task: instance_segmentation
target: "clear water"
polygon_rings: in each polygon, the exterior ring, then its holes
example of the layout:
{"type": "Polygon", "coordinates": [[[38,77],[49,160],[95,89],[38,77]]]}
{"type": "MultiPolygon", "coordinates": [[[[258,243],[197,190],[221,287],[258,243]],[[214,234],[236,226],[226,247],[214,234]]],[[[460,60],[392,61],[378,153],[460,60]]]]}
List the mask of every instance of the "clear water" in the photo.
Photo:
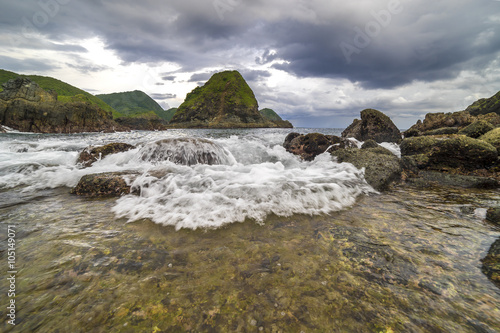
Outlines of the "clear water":
{"type": "MultiPolygon", "coordinates": [[[[7,276],[6,225],[17,226],[17,326],[7,325],[7,280],[1,278],[0,291],[2,298],[0,331],[12,332],[326,332],[500,332],[500,290],[482,274],[480,261],[500,234],[500,230],[484,221],[485,207],[500,204],[499,191],[477,191],[442,188],[420,189],[402,186],[383,194],[376,193],[364,181],[363,172],[348,164],[338,164],[325,155],[312,162],[302,162],[280,147],[289,130],[180,130],[107,134],[43,135],[12,133],[0,135],[0,225],[1,229],[0,266],[7,276]],[[146,161],[139,158],[141,149],[156,141],[176,137],[208,138],[222,147],[229,158],[219,165],[178,165],[170,162],[146,161]],[[129,181],[140,190],[140,195],[103,199],[88,199],[70,195],[69,190],[84,174],[109,171],[132,171],[140,176],[129,181]],[[136,145],[137,149],[105,158],[86,170],[75,165],[77,153],[89,145],[101,145],[112,142],[126,142],[136,145]]],[[[328,134],[340,134],[338,130],[297,129],[305,133],[319,131],[328,134]]]]}

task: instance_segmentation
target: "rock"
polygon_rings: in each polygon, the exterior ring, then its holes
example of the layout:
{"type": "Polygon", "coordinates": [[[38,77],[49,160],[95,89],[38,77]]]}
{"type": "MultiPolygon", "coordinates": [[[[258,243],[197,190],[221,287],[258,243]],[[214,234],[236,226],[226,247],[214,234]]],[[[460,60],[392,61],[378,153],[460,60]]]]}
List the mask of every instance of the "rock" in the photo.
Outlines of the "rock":
{"type": "Polygon", "coordinates": [[[496,128],[479,137],[479,139],[484,141],[490,144],[496,148],[497,148],[498,151],[500,151],[500,128],[496,128]]]}
{"type": "Polygon", "coordinates": [[[122,129],[119,125],[112,120],[112,115],[105,111],[95,104],[83,101],[79,101],[66,103],[58,102],[56,94],[43,90],[35,83],[26,78],[18,79],[10,81],[3,85],[5,90],[0,93],[0,121],[4,125],[22,132],[51,133],[65,133],[105,131],[109,132],[122,129]]]}
{"type": "Polygon", "coordinates": [[[167,123],[159,117],[153,118],[131,117],[120,117],[115,119],[116,122],[124,127],[127,127],[131,129],[138,130],[153,131],[157,130],[159,131],[167,129],[167,123]]]}
{"type": "Polygon", "coordinates": [[[289,121],[283,120],[274,110],[267,108],[265,108],[259,111],[264,118],[265,119],[270,121],[279,126],[277,127],[284,128],[293,128],[293,126],[289,121]]]}
{"type": "Polygon", "coordinates": [[[498,156],[496,148],[484,141],[460,135],[448,138],[424,137],[412,137],[403,140],[401,144],[401,151],[402,157],[407,159],[403,164],[413,164],[408,162],[408,158],[420,169],[443,171],[450,171],[454,169],[457,171],[471,171],[479,169],[487,169],[493,166],[497,162],[498,156]]]}
{"type": "MultiPolygon", "coordinates": [[[[459,130],[459,128],[457,127],[443,127],[445,128],[440,128],[426,131],[422,133],[419,133],[419,135],[427,136],[448,135],[458,134],[459,130]]],[[[418,135],[414,135],[417,136],[419,136],[418,135]]]]}
{"type": "Polygon", "coordinates": [[[378,191],[387,190],[391,183],[401,180],[401,171],[402,171],[399,159],[388,150],[382,147],[378,147],[376,148],[359,149],[355,148],[342,149],[332,152],[332,155],[336,157],[339,163],[345,162],[353,164],[356,168],[365,168],[365,179],[372,187],[378,191]]]}
{"type": "Polygon", "coordinates": [[[179,107],[170,122],[171,126],[177,128],[245,128],[278,127],[275,123],[264,118],[258,110],[258,104],[254,94],[239,72],[235,71],[224,71],[213,75],[210,79],[204,86],[196,88],[186,96],[185,100],[179,107]]]}
{"type": "Polygon", "coordinates": [[[466,135],[467,136],[473,138],[478,138],[481,136],[494,129],[494,126],[489,123],[489,122],[482,120],[478,120],[459,131],[458,134],[466,135]]]}
{"type": "Polygon", "coordinates": [[[310,133],[306,135],[301,135],[297,133],[290,133],[286,138],[284,144],[285,149],[289,152],[293,154],[298,155],[303,159],[307,161],[312,161],[317,156],[325,152],[332,145],[341,142],[340,138],[333,136],[326,136],[322,134],[318,133],[310,133]]]}
{"type": "Polygon", "coordinates": [[[475,102],[466,109],[470,114],[475,115],[485,114],[492,113],[500,114],[500,91],[493,96],[489,98],[484,98],[479,100],[475,102]]]}
{"type": "Polygon", "coordinates": [[[90,167],[94,162],[99,160],[103,158],[108,155],[126,151],[136,148],[130,144],[122,143],[112,143],[107,145],[98,147],[89,147],[83,150],[80,154],[76,162],[84,167],[90,167]]]}
{"type": "Polygon", "coordinates": [[[94,197],[117,196],[131,193],[131,188],[122,177],[127,173],[115,172],[111,172],[109,173],[92,174],[83,176],[76,187],[71,190],[71,194],[75,194],[81,196],[94,197]]]}
{"type": "MultiPolygon", "coordinates": [[[[500,183],[495,178],[477,176],[443,173],[445,172],[419,170],[418,173],[418,177],[414,177],[406,179],[407,182],[423,188],[436,185],[466,188],[485,189],[494,189],[500,187],[500,183]]],[[[404,162],[403,163],[403,167],[405,167],[404,162]]]]}
{"type": "Polygon", "coordinates": [[[379,143],[386,142],[392,142],[399,143],[401,140],[401,134],[398,128],[394,124],[391,119],[379,111],[372,109],[366,109],[361,112],[361,120],[354,120],[352,124],[342,133],[342,137],[353,137],[360,141],[365,141],[369,139],[372,139],[379,143]]]}
{"type": "Polygon", "coordinates": [[[487,220],[498,225],[500,225],[500,207],[492,207],[487,210],[486,220],[487,220]]]}
{"type": "Polygon", "coordinates": [[[482,270],[484,274],[488,276],[488,278],[500,288],[500,239],[497,239],[491,246],[487,255],[482,261],[483,265],[482,266],[482,270]]]}
{"type": "Polygon", "coordinates": [[[3,91],[0,94],[0,99],[7,101],[19,98],[27,101],[34,102],[57,103],[57,94],[53,91],[46,91],[43,89],[36,83],[27,78],[18,77],[18,78],[10,80],[7,82],[2,84],[3,91]]]}
{"type": "Polygon", "coordinates": [[[375,140],[370,139],[366,141],[365,141],[362,146],[361,149],[378,148],[379,146],[375,140]]]}

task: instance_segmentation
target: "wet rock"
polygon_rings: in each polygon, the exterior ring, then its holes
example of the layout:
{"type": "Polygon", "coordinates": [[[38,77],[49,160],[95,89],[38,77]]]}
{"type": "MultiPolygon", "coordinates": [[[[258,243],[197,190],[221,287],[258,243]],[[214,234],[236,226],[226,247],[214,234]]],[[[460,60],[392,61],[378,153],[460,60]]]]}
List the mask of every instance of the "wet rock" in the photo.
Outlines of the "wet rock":
{"type": "Polygon", "coordinates": [[[483,264],[482,269],[483,273],[487,275],[490,280],[494,283],[500,288],[500,239],[497,239],[492,245],[486,257],[482,261],[483,264]]]}
{"type": "Polygon", "coordinates": [[[76,187],[71,190],[71,194],[75,194],[81,196],[94,197],[119,196],[131,193],[131,189],[123,177],[128,174],[120,172],[111,172],[109,173],[92,174],[83,176],[76,187]]]}
{"type": "Polygon", "coordinates": [[[478,120],[469,125],[458,132],[460,134],[465,135],[472,138],[478,138],[481,136],[494,129],[494,126],[488,122],[483,120],[478,120]]]}
{"type": "Polygon", "coordinates": [[[469,171],[480,169],[486,169],[492,166],[497,162],[498,156],[496,148],[484,141],[471,138],[464,136],[455,136],[450,138],[424,137],[413,137],[402,140],[401,149],[402,158],[406,159],[404,164],[409,165],[413,164],[419,169],[446,171],[450,171],[453,169],[469,171]]]}
{"type": "Polygon", "coordinates": [[[370,139],[366,141],[365,141],[362,146],[361,149],[378,148],[379,146],[375,140],[370,139]]]}
{"type": "Polygon", "coordinates": [[[286,138],[284,144],[285,149],[289,152],[293,154],[298,155],[303,159],[307,161],[312,161],[317,156],[325,152],[331,145],[337,144],[341,142],[341,138],[334,136],[328,136],[318,133],[312,133],[305,135],[301,135],[297,133],[290,133],[286,138]]]}
{"type": "Polygon", "coordinates": [[[108,155],[126,151],[136,148],[130,144],[122,143],[112,143],[107,145],[98,147],[89,147],[82,151],[77,159],[77,163],[85,167],[89,167],[95,162],[103,158],[108,155]]]}
{"type": "Polygon", "coordinates": [[[500,151],[500,128],[496,128],[479,137],[479,139],[484,141],[492,145],[500,151]]]}
{"type": "Polygon", "coordinates": [[[379,143],[386,142],[392,142],[399,143],[401,140],[401,134],[399,130],[388,116],[377,110],[371,109],[366,109],[361,112],[361,120],[354,120],[352,124],[342,133],[342,137],[353,137],[360,141],[364,141],[371,139],[379,143]]]}
{"type": "MultiPolygon", "coordinates": [[[[442,172],[419,170],[417,176],[407,179],[407,182],[419,187],[426,188],[435,185],[440,185],[458,187],[467,188],[488,189],[492,189],[500,187],[499,181],[493,178],[489,177],[474,176],[470,175],[452,174],[442,172]]],[[[404,164],[402,168],[405,168],[404,164]]]]}
{"type": "Polygon", "coordinates": [[[388,150],[382,147],[377,147],[378,148],[355,149],[357,148],[343,149],[332,152],[332,155],[337,157],[337,161],[341,163],[345,162],[353,164],[356,168],[365,168],[365,179],[373,188],[379,191],[386,190],[390,185],[392,183],[401,179],[401,171],[402,171],[399,159],[388,150]]]}
{"type": "Polygon", "coordinates": [[[487,210],[486,220],[487,220],[500,226],[500,207],[492,207],[487,210]]]}

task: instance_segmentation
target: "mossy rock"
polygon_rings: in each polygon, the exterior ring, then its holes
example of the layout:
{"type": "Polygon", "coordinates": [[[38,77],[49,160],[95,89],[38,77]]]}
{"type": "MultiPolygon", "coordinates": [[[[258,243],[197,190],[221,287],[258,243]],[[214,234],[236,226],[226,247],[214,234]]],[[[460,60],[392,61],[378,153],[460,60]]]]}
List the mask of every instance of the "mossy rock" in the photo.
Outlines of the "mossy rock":
{"type": "Polygon", "coordinates": [[[486,220],[500,226],[500,207],[492,207],[487,210],[486,220]]]}
{"type": "Polygon", "coordinates": [[[466,135],[467,136],[473,138],[478,138],[481,136],[494,129],[494,126],[488,122],[483,120],[478,120],[459,131],[458,134],[466,135]]]}
{"type": "Polygon", "coordinates": [[[332,152],[332,156],[336,156],[339,163],[345,162],[353,164],[357,169],[365,168],[365,179],[375,190],[382,191],[388,189],[390,184],[401,179],[401,173],[402,171],[399,159],[396,156],[386,149],[382,147],[376,148],[358,149],[356,148],[342,149],[332,152]]]}
{"type": "Polygon", "coordinates": [[[443,127],[445,128],[440,128],[423,132],[421,135],[427,136],[442,135],[451,135],[456,134],[459,132],[459,128],[457,127],[443,127]]]}
{"type": "Polygon", "coordinates": [[[491,167],[497,162],[498,156],[497,149],[490,144],[484,141],[460,135],[446,138],[428,137],[413,137],[405,139],[401,144],[401,152],[403,157],[413,156],[414,159],[418,159],[417,164],[420,169],[441,170],[459,169],[472,171],[478,169],[486,169],[491,167]]]}
{"type": "Polygon", "coordinates": [[[500,128],[496,128],[479,137],[479,139],[484,141],[490,144],[496,148],[500,151],[500,128]]]}
{"type": "Polygon", "coordinates": [[[130,144],[122,143],[112,143],[107,145],[98,147],[89,147],[83,150],[80,154],[77,160],[77,163],[85,167],[89,167],[95,162],[103,158],[108,155],[126,151],[136,148],[130,144]]]}
{"type": "Polygon", "coordinates": [[[379,146],[375,140],[370,139],[366,141],[365,141],[362,146],[361,149],[365,149],[374,148],[380,147],[379,146]]]}
{"type": "Polygon", "coordinates": [[[497,239],[491,246],[487,255],[482,261],[483,265],[482,264],[482,269],[483,273],[487,275],[490,280],[494,283],[500,288],[500,239],[497,239]]]}
{"type": "Polygon", "coordinates": [[[289,152],[299,156],[303,159],[307,161],[312,161],[317,156],[323,153],[332,145],[337,143],[341,141],[340,137],[332,136],[327,136],[320,133],[310,133],[306,135],[302,135],[297,133],[290,133],[285,139],[284,148],[289,152]]]}
{"type": "Polygon", "coordinates": [[[93,197],[115,197],[130,193],[131,189],[122,176],[127,175],[120,172],[109,172],[111,173],[90,174],[82,177],[76,187],[71,190],[71,194],[75,194],[80,196],[93,197]]]}

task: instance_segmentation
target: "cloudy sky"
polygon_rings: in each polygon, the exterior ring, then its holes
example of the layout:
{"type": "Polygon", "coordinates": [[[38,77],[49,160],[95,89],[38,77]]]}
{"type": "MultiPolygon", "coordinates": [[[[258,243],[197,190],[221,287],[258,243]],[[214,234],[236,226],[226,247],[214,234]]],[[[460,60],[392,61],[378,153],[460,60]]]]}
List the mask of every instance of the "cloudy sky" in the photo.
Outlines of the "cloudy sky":
{"type": "Polygon", "coordinates": [[[400,128],[407,128],[430,112],[448,112],[462,110],[477,99],[491,96],[500,90],[500,0],[367,0],[349,1],[327,0],[141,0],[0,0],[0,68],[20,73],[52,76],[95,94],[135,90],[143,90],[165,107],[179,106],[189,91],[202,84],[215,72],[228,69],[239,70],[255,93],[261,108],[270,107],[298,127],[346,127],[364,108],[376,108],[390,116],[400,128]]]}

